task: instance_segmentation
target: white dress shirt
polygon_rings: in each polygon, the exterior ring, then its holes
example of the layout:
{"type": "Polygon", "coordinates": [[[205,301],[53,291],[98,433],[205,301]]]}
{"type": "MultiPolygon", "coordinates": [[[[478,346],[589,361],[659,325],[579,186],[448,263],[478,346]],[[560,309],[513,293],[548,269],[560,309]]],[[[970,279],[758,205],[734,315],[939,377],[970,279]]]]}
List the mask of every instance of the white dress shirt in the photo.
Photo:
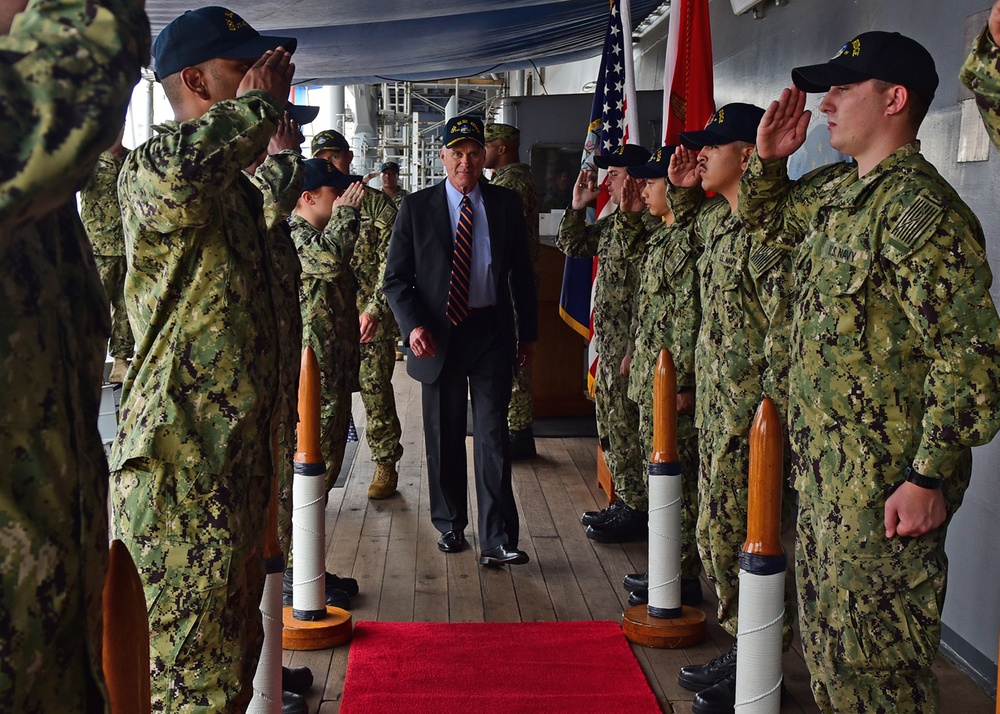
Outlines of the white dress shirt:
{"type": "MultiPolygon", "coordinates": [[[[482,193],[477,184],[468,195],[473,209],[473,241],[468,306],[473,309],[496,305],[496,292],[491,270],[492,261],[489,228],[482,193]]],[[[453,242],[457,231],[463,194],[445,179],[453,242]]]]}

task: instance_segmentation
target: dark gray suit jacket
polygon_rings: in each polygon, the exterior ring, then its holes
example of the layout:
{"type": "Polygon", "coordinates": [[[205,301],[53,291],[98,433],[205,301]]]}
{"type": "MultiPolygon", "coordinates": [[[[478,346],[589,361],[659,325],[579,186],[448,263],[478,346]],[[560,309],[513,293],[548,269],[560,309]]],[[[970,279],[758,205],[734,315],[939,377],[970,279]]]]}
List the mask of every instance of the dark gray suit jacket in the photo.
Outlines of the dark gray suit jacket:
{"type": "MultiPolygon", "coordinates": [[[[436,185],[404,197],[394,224],[389,248],[383,289],[405,342],[413,328],[421,326],[430,331],[435,343],[436,356],[418,359],[410,357],[407,361],[408,375],[423,383],[431,383],[437,380],[444,362],[453,329],[446,317],[454,240],[450,221],[445,182],[436,185]]],[[[496,289],[498,322],[497,326],[513,367],[518,339],[529,342],[537,340],[537,297],[528,249],[526,228],[520,199],[514,191],[480,181],[488,221],[491,245],[492,273],[496,289]]]]}

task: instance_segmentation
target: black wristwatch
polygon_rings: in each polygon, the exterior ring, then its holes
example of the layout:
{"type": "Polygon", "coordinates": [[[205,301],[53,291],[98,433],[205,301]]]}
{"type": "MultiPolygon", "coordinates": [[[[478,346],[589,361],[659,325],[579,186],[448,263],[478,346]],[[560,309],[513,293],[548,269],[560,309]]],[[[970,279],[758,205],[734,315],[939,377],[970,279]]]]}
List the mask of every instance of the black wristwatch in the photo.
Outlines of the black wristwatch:
{"type": "Polygon", "coordinates": [[[904,480],[925,489],[940,489],[943,484],[943,479],[930,477],[920,474],[911,467],[907,466],[904,472],[904,480]]]}

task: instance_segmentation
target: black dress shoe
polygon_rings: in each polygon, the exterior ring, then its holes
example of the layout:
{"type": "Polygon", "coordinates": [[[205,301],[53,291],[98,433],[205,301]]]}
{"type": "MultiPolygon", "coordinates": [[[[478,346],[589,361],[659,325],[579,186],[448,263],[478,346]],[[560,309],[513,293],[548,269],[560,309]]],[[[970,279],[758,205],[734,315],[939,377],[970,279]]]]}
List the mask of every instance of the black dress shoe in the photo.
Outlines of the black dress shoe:
{"type": "Polygon", "coordinates": [[[308,714],[308,708],[306,699],[299,694],[289,691],[282,691],[282,714],[308,714]]]}
{"type": "MultiPolygon", "coordinates": [[[[331,586],[331,577],[346,584],[354,583],[353,591],[357,594],[357,581],[352,578],[337,578],[337,576],[326,573],[325,601],[327,605],[344,609],[350,609],[350,595],[342,589],[331,586]]],[[[287,569],[283,575],[282,590],[282,602],[284,606],[293,606],[293,580],[292,569],[287,569]]]]}
{"type": "Polygon", "coordinates": [[[628,605],[632,606],[648,604],[648,590],[640,589],[631,592],[628,598],[628,605]]]}
{"type": "Polygon", "coordinates": [[[466,542],[463,533],[458,531],[447,531],[440,536],[437,543],[439,550],[447,553],[458,552],[465,548],[466,542]]]}
{"type": "Polygon", "coordinates": [[[736,675],[735,670],[731,675],[723,679],[712,686],[697,693],[692,704],[692,713],[697,714],[734,714],[736,695],[736,675]]]}
{"type": "Polygon", "coordinates": [[[282,690],[300,695],[306,692],[313,684],[313,675],[311,671],[308,667],[300,667],[292,668],[282,666],[282,690]]]}
{"type": "Polygon", "coordinates": [[[697,578],[682,578],[681,583],[681,601],[683,605],[694,607],[700,605],[703,601],[703,597],[700,580],[697,578]]]}
{"type": "Polygon", "coordinates": [[[351,598],[356,597],[359,593],[359,588],[358,581],[353,578],[342,578],[334,574],[327,572],[325,575],[325,587],[328,593],[332,589],[343,591],[351,598]]]}
{"type": "Polygon", "coordinates": [[[730,650],[724,654],[703,665],[694,665],[681,668],[678,677],[678,683],[690,691],[700,692],[731,676],[735,677],[737,658],[737,646],[735,641],[730,650]]]}
{"type": "Polygon", "coordinates": [[[532,428],[531,427],[521,430],[510,430],[510,456],[512,461],[516,461],[534,459],[537,455],[532,428]]]}
{"type": "Polygon", "coordinates": [[[628,591],[633,592],[637,590],[648,590],[648,572],[644,573],[627,574],[623,581],[623,588],[628,591]]]}
{"type": "Polygon", "coordinates": [[[623,503],[610,517],[602,523],[589,525],[586,530],[586,534],[589,539],[604,543],[622,543],[643,540],[648,537],[648,513],[634,510],[623,503]]]}
{"type": "Polygon", "coordinates": [[[529,558],[526,553],[505,544],[483,551],[479,560],[481,565],[494,566],[509,564],[513,565],[529,563],[529,558]]]}
{"type": "Polygon", "coordinates": [[[606,522],[623,504],[620,499],[614,502],[607,507],[599,511],[587,511],[582,514],[581,518],[581,522],[584,526],[588,526],[606,522]]]}

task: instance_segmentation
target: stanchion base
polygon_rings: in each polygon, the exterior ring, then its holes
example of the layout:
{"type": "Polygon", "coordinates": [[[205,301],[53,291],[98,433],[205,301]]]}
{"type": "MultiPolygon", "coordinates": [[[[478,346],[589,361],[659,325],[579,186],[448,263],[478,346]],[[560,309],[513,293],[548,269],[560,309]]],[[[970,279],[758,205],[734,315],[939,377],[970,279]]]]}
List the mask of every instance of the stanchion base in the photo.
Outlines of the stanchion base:
{"type": "Polygon", "coordinates": [[[300,651],[332,648],[350,641],[353,630],[352,616],[347,610],[327,605],[327,616],[319,620],[309,621],[296,619],[292,614],[292,606],[284,606],[283,613],[282,649],[300,651]]]}
{"type": "Polygon", "coordinates": [[[625,637],[631,642],[645,647],[665,649],[678,649],[697,645],[706,639],[706,614],[700,610],[689,606],[682,606],[682,613],[680,617],[669,619],[663,619],[649,616],[646,604],[629,607],[623,614],[622,627],[625,637]]]}

